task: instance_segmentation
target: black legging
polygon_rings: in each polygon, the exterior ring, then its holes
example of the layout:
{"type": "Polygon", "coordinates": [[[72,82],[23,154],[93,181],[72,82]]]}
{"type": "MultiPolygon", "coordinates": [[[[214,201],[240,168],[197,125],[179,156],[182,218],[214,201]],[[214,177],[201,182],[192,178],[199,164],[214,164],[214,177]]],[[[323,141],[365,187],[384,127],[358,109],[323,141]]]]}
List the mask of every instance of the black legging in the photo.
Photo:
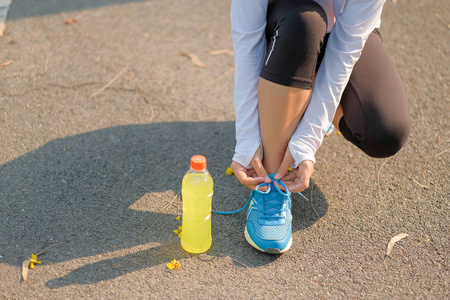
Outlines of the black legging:
{"type": "MultiPolygon", "coordinates": [[[[344,114],[339,123],[339,128],[344,137],[370,156],[375,157],[387,157],[395,154],[404,144],[408,137],[410,128],[409,111],[405,94],[401,79],[392,60],[383,44],[379,31],[376,30],[370,34],[360,58],[354,67],[348,84],[344,91],[340,103],[343,109],[344,114]]],[[[268,6],[266,36],[268,44],[266,57],[261,72],[261,77],[272,82],[287,86],[308,89],[312,88],[314,75],[318,68],[326,51],[326,45],[328,37],[326,33],[327,23],[326,15],[321,6],[314,1],[278,0],[268,6]]]]}

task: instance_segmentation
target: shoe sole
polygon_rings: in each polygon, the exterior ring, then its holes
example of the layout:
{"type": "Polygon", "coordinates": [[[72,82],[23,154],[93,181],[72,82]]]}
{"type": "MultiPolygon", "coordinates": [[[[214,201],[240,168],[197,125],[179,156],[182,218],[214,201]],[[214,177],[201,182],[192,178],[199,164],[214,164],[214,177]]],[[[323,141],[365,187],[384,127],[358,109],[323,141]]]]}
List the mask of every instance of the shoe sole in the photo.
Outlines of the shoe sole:
{"type": "Polygon", "coordinates": [[[281,250],[278,248],[268,248],[264,250],[257,246],[250,237],[247,230],[247,225],[245,228],[245,238],[249,244],[258,250],[262,252],[268,253],[271,254],[280,254],[285,252],[289,250],[291,246],[292,242],[292,236],[290,239],[285,249],[281,250]]]}

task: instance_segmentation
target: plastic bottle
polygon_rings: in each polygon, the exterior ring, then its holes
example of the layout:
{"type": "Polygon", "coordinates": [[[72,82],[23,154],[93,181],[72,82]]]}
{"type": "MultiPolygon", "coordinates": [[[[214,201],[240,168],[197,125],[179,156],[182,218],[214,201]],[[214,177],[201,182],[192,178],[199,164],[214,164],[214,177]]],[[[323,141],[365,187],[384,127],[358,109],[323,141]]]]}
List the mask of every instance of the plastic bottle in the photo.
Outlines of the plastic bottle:
{"type": "Polygon", "coordinates": [[[213,180],[206,168],[206,158],[200,155],[196,155],[191,158],[190,169],[185,175],[182,182],[182,200],[183,208],[182,225],[181,244],[184,250],[191,253],[201,253],[207,251],[210,247],[212,242],[211,231],[211,210],[213,191],[213,180]]]}

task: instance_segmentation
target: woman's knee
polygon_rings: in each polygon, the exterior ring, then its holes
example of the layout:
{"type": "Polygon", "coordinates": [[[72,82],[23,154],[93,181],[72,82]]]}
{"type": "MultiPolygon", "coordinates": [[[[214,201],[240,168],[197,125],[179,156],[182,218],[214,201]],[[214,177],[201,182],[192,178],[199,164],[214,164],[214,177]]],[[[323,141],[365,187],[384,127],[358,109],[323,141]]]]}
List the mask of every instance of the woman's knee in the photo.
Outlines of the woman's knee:
{"type": "Polygon", "coordinates": [[[292,45],[303,45],[310,43],[315,44],[312,46],[316,49],[323,39],[326,33],[327,25],[327,17],[325,12],[321,6],[314,1],[308,1],[299,8],[290,10],[287,12],[283,21],[288,29],[285,33],[287,40],[292,45]]]}
{"type": "Polygon", "coordinates": [[[410,126],[409,115],[396,120],[395,124],[392,125],[381,123],[376,126],[368,127],[366,140],[362,149],[369,156],[377,158],[383,158],[392,156],[398,152],[405,144],[408,138],[410,130],[410,126]]]}

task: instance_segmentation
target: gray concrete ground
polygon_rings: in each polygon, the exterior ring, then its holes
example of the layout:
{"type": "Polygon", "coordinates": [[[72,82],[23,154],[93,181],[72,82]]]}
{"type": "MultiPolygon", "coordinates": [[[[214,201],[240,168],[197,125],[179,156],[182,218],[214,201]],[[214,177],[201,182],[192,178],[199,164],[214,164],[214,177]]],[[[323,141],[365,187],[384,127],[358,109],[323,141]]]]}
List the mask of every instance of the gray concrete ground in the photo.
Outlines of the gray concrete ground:
{"type": "Polygon", "coordinates": [[[327,138],[318,153],[313,186],[305,192],[309,203],[294,195],[293,247],[287,254],[266,255],[251,248],[244,240],[245,213],[213,217],[213,247],[203,255],[189,255],[181,250],[178,237],[173,234],[180,221],[173,220],[181,209],[176,197],[191,154],[206,154],[215,183],[214,207],[218,209],[236,209],[247,201],[248,191],[232,176],[223,176],[234,150],[233,61],[230,53],[214,54],[214,50],[231,50],[229,14],[230,1],[180,0],[51,1],[14,0],[10,6],[4,36],[0,38],[0,163],[0,299],[148,298],[282,298],[345,299],[349,298],[442,299],[449,297],[449,255],[450,137],[448,84],[449,80],[449,7],[447,1],[387,1],[383,15],[382,34],[403,78],[409,99],[412,122],[411,138],[405,148],[390,159],[369,159],[339,135],[327,138]],[[21,263],[31,255],[40,251],[42,264],[29,271],[28,282],[21,282],[21,263]],[[410,236],[398,242],[389,257],[385,255],[387,242],[401,232],[410,236]],[[181,51],[197,55],[207,66],[199,69],[181,51]],[[174,271],[166,269],[166,263],[176,258],[182,267],[174,271]]]}

